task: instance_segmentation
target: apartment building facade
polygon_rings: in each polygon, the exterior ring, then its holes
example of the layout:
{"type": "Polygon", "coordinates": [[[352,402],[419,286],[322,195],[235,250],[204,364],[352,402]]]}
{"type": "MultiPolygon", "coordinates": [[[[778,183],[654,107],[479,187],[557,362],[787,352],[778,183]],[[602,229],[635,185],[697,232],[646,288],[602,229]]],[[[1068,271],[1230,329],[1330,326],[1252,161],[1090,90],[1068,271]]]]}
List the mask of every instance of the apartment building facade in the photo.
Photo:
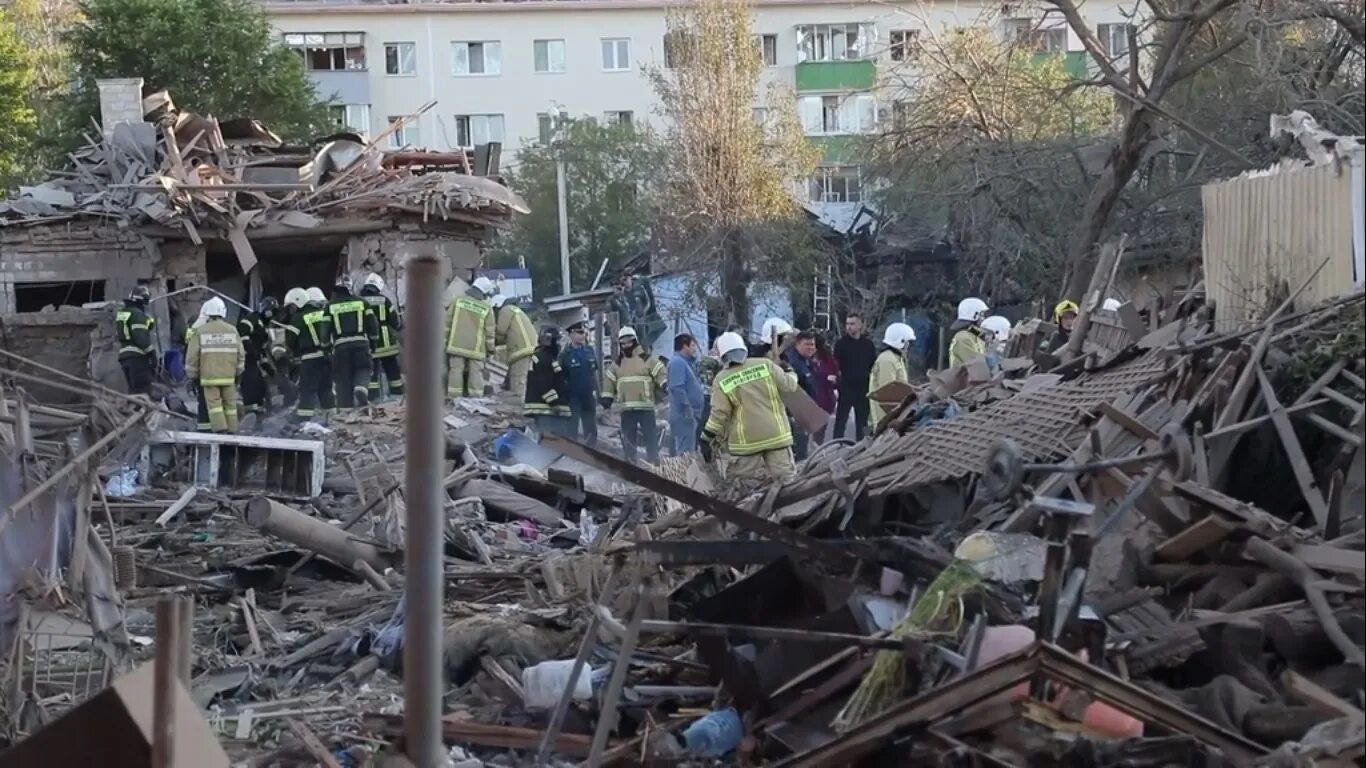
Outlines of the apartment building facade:
{"type": "MultiPolygon", "coordinates": [[[[338,124],[374,136],[430,101],[438,106],[384,138],[392,147],[411,146],[442,150],[494,141],[503,142],[505,165],[515,164],[519,147],[548,139],[556,113],[614,122],[660,124],[654,92],[645,71],[668,66],[666,2],[648,0],[265,0],[264,4],[285,45],[298,50],[322,94],[335,99],[338,124]]],[[[860,169],[849,148],[852,137],[873,132],[891,113],[904,82],[897,70],[913,66],[921,37],[971,25],[992,24],[1003,36],[1022,35],[1042,54],[1063,55],[1080,70],[1086,66],[1084,48],[1060,16],[1018,3],[880,0],[753,0],[755,44],[765,64],[763,82],[790,85],[807,135],[823,148],[823,166],[805,187],[812,203],[858,203],[864,195],[860,169]]],[[[1116,54],[1128,41],[1126,31],[1135,0],[1091,0],[1082,10],[1116,54]]],[[[755,107],[756,120],[766,117],[765,86],[755,107]]]]}

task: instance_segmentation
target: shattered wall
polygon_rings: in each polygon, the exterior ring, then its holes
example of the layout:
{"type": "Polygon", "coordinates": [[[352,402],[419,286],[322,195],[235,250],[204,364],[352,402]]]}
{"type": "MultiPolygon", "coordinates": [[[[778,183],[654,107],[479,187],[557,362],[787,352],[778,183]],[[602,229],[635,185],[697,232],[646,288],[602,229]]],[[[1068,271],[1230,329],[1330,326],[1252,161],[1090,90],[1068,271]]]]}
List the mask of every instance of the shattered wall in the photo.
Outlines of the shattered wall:
{"type": "MultiPolygon", "coordinates": [[[[7,350],[82,379],[93,378],[106,386],[123,389],[123,380],[118,364],[113,335],[113,309],[80,309],[68,308],[59,311],[17,314],[0,317],[0,341],[7,350]]],[[[25,388],[40,401],[57,404],[79,401],[82,397],[63,390],[26,383],[25,388]]],[[[47,378],[49,373],[20,364],[14,366],[16,370],[47,378]]]]}
{"type": "Polygon", "coordinates": [[[423,230],[418,223],[402,223],[397,229],[354,236],[347,241],[347,268],[355,278],[362,279],[370,272],[377,272],[384,278],[390,298],[402,305],[405,294],[404,266],[408,258],[417,255],[437,255],[447,260],[450,268],[448,277],[469,278],[470,270],[479,267],[482,261],[482,249],[478,241],[449,234],[423,230]]]}
{"type": "Polygon", "coordinates": [[[16,312],[19,306],[16,297],[28,285],[77,281],[102,281],[105,299],[116,299],[127,293],[140,280],[149,280],[155,275],[159,256],[156,242],[131,231],[97,222],[65,222],[53,224],[0,230],[0,315],[16,312]]]}

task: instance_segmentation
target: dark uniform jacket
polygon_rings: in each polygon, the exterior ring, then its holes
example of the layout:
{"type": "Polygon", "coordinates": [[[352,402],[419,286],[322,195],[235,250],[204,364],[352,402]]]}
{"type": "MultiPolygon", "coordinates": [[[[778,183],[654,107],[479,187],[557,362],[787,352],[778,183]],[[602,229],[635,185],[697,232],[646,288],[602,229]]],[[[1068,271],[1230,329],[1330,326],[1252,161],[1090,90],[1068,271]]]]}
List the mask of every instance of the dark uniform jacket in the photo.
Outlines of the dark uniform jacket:
{"type": "Polygon", "coordinates": [[[140,307],[126,301],[124,306],[115,314],[116,336],[119,346],[119,360],[145,356],[154,358],[155,350],[151,331],[155,325],[155,320],[140,307]]]}
{"type": "Polygon", "coordinates": [[[326,306],[308,305],[297,312],[288,327],[287,334],[290,354],[295,361],[324,357],[331,352],[333,335],[332,322],[326,306]]]}
{"type": "Polygon", "coordinates": [[[401,316],[388,298],[374,288],[362,289],[362,299],[367,303],[374,322],[374,334],[371,338],[372,356],[378,358],[396,356],[399,351],[399,332],[402,328],[401,316]]]}
{"type": "Polygon", "coordinates": [[[533,415],[537,414],[566,415],[570,414],[569,401],[570,384],[568,375],[560,363],[558,347],[539,346],[532,356],[532,367],[528,374],[525,398],[525,413],[533,415]]]}
{"type": "Polygon", "coordinates": [[[364,341],[368,346],[371,338],[378,335],[377,323],[368,303],[364,299],[339,290],[334,298],[326,307],[332,323],[333,345],[337,346],[364,341]]]}
{"type": "Polygon", "coordinates": [[[237,331],[242,340],[248,362],[268,357],[270,345],[270,337],[268,323],[258,312],[251,312],[242,314],[237,323],[237,331]]]}

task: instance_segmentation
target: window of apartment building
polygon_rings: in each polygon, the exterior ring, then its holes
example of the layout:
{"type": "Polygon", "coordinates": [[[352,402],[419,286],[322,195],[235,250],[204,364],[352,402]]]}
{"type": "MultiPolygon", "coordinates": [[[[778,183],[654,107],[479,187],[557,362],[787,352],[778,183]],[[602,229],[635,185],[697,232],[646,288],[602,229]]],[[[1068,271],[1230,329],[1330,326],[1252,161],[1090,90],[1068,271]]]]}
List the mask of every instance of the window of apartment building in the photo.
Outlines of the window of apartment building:
{"type": "Polygon", "coordinates": [[[912,102],[899,100],[892,103],[892,120],[895,127],[903,128],[909,125],[912,113],[912,102]]]}
{"type": "MultiPolygon", "coordinates": [[[[389,135],[388,143],[391,148],[399,148],[416,146],[418,142],[418,128],[416,120],[410,120],[404,125],[392,131],[389,135]]],[[[391,126],[405,118],[400,116],[388,116],[387,121],[388,125],[391,126]]]]}
{"type": "Polygon", "coordinates": [[[339,130],[347,130],[362,134],[368,134],[370,127],[370,104],[336,104],[329,107],[334,123],[339,130]]]}
{"type": "Polygon", "coordinates": [[[462,147],[471,147],[492,142],[504,142],[504,116],[500,114],[455,115],[457,144],[462,147]]]}
{"type": "Polygon", "coordinates": [[[384,44],[385,58],[385,74],[392,76],[412,76],[416,74],[416,43],[406,42],[399,43],[388,43],[384,44]]]}
{"type": "Polygon", "coordinates": [[[284,38],[285,45],[299,53],[307,71],[362,71],[366,69],[366,57],[364,43],[364,33],[285,33],[284,38]]]}
{"type": "Polygon", "coordinates": [[[107,281],[101,280],[91,281],[82,280],[63,282],[19,282],[12,285],[14,297],[13,311],[17,313],[38,313],[49,307],[58,308],[68,306],[79,307],[87,303],[101,302],[106,300],[105,291],[107,281]]]}
{"type": "Polygon", "coordinates": [[[633,124],[633,112],[628,110],[621,111],[609,111],[604,113],[603,120],[605,125],[610,126],[620,126],[631,127],[633,124]]]}
{"type": "Polygon", "coordinates": [[[501,46],[499,41],[479,41],[475,42],[452,42],[453,57],[452,64],[452,74],[462,76],[497,75],[501,73],[501,46]]]}
{"type": "Polygon", "coordinates": [[[549,145],[554,137],[554,133],[559,124],[568,119],[568,113],[563,111],[555,115],[547,113],[538,113],[537,117],[538,125],[538,137],[541,144],[549,145]]]}
{"type": "Polygon", "coordinates": [[[797,27],[797,46],[798,62],[825,62],[863,59],[870,56],[876,37],[875,27],[871,24],[847,23],[843,24],[802,25],[797,27]]]}
{"type": "Polygon", "coordinates": [[[1112,59],[1127,55],[1129,51],[1129,35],[1134,25],[1124,23],[1097,24],[1097,35],[1103,49],[1112,59]]]}
{"type": "Polygon", "coordinates": [[[920,52],[920,30],[891,30],[889,38],[889,53],[892,60],[897,62],[912,61],[916,59],[920,52]]]}
{"type": "Polygon", "coordinates": [[[533,44],[534,71],[538,73],[562,73],[566,71],[566,45],[564,39],[547,39],[545,40],[535,40],[533,44]]]}
{"type": "Polygon", "coordinates": [[[1016,18],[1005,21],[1008,41],[1013,42],[1039,53],[1061,53],[1067,51],[1067,28],[1063,26],[1043,28],[1038,20],[1023,18],[1016,18]]]}
{"type": "Polygon", "coordinates": [[[776,34],[764,34],[754,36],[755,44],[761,58],[763,65],[767,67],[777,66],[778,50],[778,39],[776,34]]]}
{"type": "Polygon", "coordinates": [[[815,173],[809,180],[809,197],[812,202],[827,203],[861,202],[862,196],[860,167],[856,166],[828,166],[818,168],[815,173]]]}
{"type": "Polygon", "coordinates": [[[766,107],[756,107],[752,109],[752,118],[755,123],[760,126],[767,127],[770,117],[770,110],[766,107]]]}
{"type": "Polygon", "coordinates": [[[680,30],[673,30],[665,33],[663,40],[663,47],[664,67],[670,69],[675,68],[685,61],[691,40],[687,36],[687,32],[680,30]]]}
{"type": "Polygon", "coordinates": [[[630,40],[626,38],[605,38],[601,40],[602,64],[604,71],[626,71],[630,69],[630,40]]]}
{"type": "Polygon", "coordinates": [[[869,94],[855,94],[847,97],[832,95],[802,97],[799,101],[799,108],[805,133],[809,135],[834,135],[868,133],[876,129],[877,121],[877,105],[875,97],[869,94]]]}

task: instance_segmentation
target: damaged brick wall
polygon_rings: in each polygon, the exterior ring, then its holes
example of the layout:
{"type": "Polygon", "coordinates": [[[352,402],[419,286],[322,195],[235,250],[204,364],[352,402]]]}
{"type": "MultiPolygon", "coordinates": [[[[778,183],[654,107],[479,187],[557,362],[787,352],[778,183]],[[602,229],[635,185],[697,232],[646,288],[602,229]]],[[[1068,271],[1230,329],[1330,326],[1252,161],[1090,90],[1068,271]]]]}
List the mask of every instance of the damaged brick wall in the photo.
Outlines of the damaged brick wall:
{"type": "MultiPolygon", "coordinates": [[[[0,317],[0,341],[7,350],[82,379],[92,378],[99,383],[123,391],[124,387],[113,336],[113,309],[88,310],[68,308],[56,311],[16,314],[0,317]]],[[[57,404],[75,402],[83,398],[69,392],[26,382],[23,387],[40,401],[57,404]]],[[[16,370],[48,378],[51,374],[23,365],[15,365],[16,370]]]]}
{"type": "Polygon", "coordinates": [[[0,315],[17,311],[16,290],[22,291],[24,285],[76,281],[102,281],[106,300],[116,300],[133,288],[139,280],[150,280],[156,275],[159,259],[157,243],[137,233],[98,222],[73,222],[0,230],[0,315]]]}
{"type": "Polygon", "coordinates": [[[404,292],[404,265],[411,256],[433,254],[445,258],[450,266],[449,276],[469,281],[470,271],[479,267],[482,261],[482,248],[480,242],[447,234],[425,230],[415,223],[403,223],[395,230],[351,236],[347,243],[347,269],[355,279],[362,280],[371,272],[376,272],[384,278],[389,296],[401,305],[404,292]]]}

